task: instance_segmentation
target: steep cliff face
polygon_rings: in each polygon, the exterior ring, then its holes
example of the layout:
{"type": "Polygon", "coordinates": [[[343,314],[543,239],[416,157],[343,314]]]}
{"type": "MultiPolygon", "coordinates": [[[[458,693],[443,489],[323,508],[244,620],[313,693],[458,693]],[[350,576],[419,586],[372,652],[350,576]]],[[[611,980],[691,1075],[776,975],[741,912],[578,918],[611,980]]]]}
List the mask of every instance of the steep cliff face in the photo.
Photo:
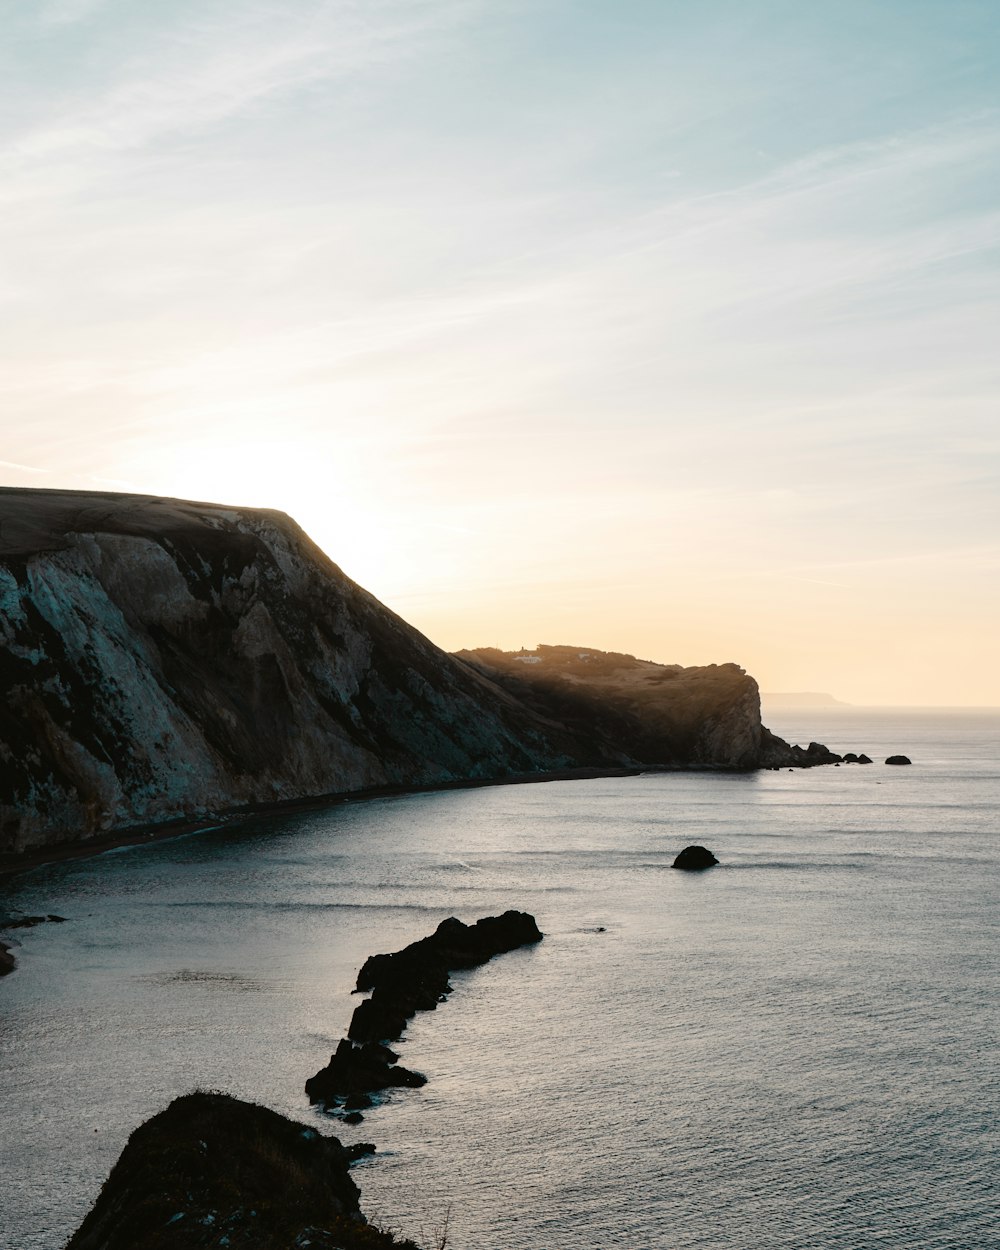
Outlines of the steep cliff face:
{"type": "Polygon", "coordinates": [[[805,762],[791,748],[761,725],[759,692],[756,681],[736,664],[683,667],[640,660],[630,655],[570,646],[538,646],[533,652],[507,653],[492,649],[459,652],[458,656],[538,712],[559,720],[575,735],[581,757],[650,766],[743,769],[805,762]]]}
{"type": "Polygon", "coordinates": [[[348,579],[282,514],[143,497],[4,490],[0,500],[0,850],[19,850],[122,828],[249,804],[391,785],[419,785],[560,768],[570,763],[554,726],[547,726],[478,674],[444,653],[348,579]]]}

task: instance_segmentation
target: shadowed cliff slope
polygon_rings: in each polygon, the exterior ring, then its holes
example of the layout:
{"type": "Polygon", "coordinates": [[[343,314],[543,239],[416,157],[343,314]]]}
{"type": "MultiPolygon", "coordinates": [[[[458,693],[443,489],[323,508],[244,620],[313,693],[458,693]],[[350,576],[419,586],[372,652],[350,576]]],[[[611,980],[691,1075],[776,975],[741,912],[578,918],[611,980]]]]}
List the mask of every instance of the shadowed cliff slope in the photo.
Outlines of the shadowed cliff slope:
{"type": "Polygon", "coordinates": [[[559,720],[575,737],[586,762],[615,759],[655,767],[752,768],[828,761],[810,760],[761,725],[759,692],[756,681],[735,663],[688,667],[658,664],[623,654],[582,647],[539,645],[533,652],[504,652],[489,648],[457,652],[458,656],[538,713],[559,720]]]}
{"type": "Polygon", "coordinates": [[[545,774],[568,769],[653,765],[742,768],[802,761],[760,727],[757,684],[735,665],[684,670],[612,655],[580,662],[574,648],[543,648],[544,661],[529,668],[495,652],[445,653],[345,576],[285,514],[144,496],[0,488],[0,853],[17,853],[127,829],[263,804],[388,787],[402,788],[545,774]]]}

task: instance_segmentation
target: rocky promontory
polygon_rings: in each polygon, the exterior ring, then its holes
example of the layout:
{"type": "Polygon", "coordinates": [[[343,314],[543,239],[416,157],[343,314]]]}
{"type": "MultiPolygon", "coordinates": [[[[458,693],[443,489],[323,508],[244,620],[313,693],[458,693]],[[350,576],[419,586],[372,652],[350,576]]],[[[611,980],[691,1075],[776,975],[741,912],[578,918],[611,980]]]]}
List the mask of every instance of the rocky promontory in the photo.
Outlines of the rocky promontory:
{"type": "Polygon", "coordinates": [[[450,972],[480,966],[497,955],[543,940],[533,915],[511,910],[499,916],[485,917],[468,926],[453,916],[441,922],[433,934],[391,954],[369,956],[359,973],[355,992],[372,992],[355,1010],[348,1032],[327,1065],[306,1082],[305,1090],[311,1102],[331,1106],[342,1103],[348,1111],[368,1106],[371,1093],[393,1087],[420,1087],[427,1079],[398,1065],[398,1055],[384,1043],[397,1040],[416,1011],[436,1009],[451,991],[450,972]]]}
{"type": "Polygon", "coordinates": [[[133,1132],[93,1207],[67,1246],[68,1250],[198,1250],[208,1247],[228,1247],[232,1250],[419,1250],[411,1241],[401,1241],[367,1223],[359,1210],[359,1191],[347,1169],[364,1147],[353,1150],[307,1126],[287,1119],[268,1109],[218,1093],[197,1092],[179,1098],[133,1132]]]}
{"type": "Polygon", "coordinates": [[[789,745],[762,725],[758,683],[735,663],[688,666],[660,664],[625,654],[584,647],[540,645],[531,651],[505,652],[490,648],[457,652],[458,656],[540,715],[556,720],[575,736],[577,759],[594,763],[612,761],[644,767],[742,769],[813,766],[837,762],[842,758],[816,742],[805,748],[789,745]]]}
{"type": "Polygon", "coordinates": [[[100,839],[137,828],[206,818],[269,804],[366,792],[651,767],[759,768],[832,762],[782,742],[761,726],[758,685],[735,663],[686,668],[571,647],[540,648],[530,657],[486,650],[448,655],[354,583],[285,514],[137,495],[1,488],[0,513],[0,857],[100,839]]]}

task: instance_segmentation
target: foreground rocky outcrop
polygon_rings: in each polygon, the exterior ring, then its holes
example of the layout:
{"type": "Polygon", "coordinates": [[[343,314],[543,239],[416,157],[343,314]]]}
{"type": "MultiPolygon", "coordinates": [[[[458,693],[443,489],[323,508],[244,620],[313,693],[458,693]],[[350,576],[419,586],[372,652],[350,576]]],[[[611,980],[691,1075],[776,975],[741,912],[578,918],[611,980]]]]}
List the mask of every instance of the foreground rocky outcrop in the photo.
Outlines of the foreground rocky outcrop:
{"type": "Polygon", "coordinates": [[[108,836],[134,827],[197,819],[259,805],[357,792],[648,766],[746,768],[810,765],[837,759],[790,747],[761,726],[757,683],[735,664],[686,669],[573,648],[540,648],[532,666],[495,651],[447,655],[350,580],[284,514],[144,496],[3,488],[0,492],[0,856],[108,836]]]}
{"type": "Polygon", "coordinates": [[[434,933],[394,953],[370,956],[358,974],[356,992],[372,992],[355,1010],[348,1032],[326,1066],[306,1082],[305,1090],[311,1102],[333,1107],[341,1103],[349,1111],[369,1106],[371,1093],[395,1086],[420,1087],[427,1079],[398,1065],[398,1055],[384,1043],[399,1039],[409,1019],[419,1010],[434,1010],[452,990],[449,977],[452,971],[480,966],[497,955],[541,941],[543,936],[531,914],[510,910],[500,916],[483,918],[470,926],[453,917],[443,920],[434,933]]]}
{"type": "Polygon", "coordinates": [[[223,1094],[198,1092],[177,1099],[133,1133],[88,1216],[68,1244],[67,1250],[198,1250],[212,1246],[242,1250],[418,1250],[412,1241],[400,1241],[366,1223],[359,1209],[359,1191],[347,1169],[357,1154],[334,1139],[267,1109],[223,1094]]]}

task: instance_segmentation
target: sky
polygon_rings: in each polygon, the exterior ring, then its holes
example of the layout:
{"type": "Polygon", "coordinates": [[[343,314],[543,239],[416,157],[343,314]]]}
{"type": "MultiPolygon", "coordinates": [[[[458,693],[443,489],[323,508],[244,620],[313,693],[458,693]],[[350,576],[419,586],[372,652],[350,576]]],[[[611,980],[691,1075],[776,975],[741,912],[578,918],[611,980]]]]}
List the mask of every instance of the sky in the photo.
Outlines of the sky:
{"type": "Polygon", "coordinates": [[[856,704],[1000,704],[1000,6],[989,0],[307,0],[0,0],[0,485],[133,491],[282,509],[292,514],[346,572],[444,648],[575,643],[672,663],[740,662],[767,691],[823,690],[856,704]]]}

